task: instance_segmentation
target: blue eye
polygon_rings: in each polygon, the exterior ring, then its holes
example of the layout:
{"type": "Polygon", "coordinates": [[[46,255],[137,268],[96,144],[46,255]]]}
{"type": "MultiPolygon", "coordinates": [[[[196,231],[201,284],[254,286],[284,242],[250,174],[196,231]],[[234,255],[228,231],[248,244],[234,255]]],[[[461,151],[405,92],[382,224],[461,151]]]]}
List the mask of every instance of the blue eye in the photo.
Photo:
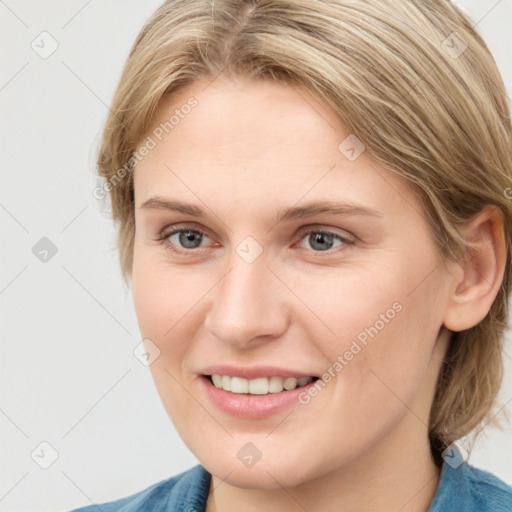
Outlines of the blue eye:
{"type": "Polygon", "coordinates": [[[330,250],[333,246],[336,239],[340,242],[338,246],[347,244],[352,242],[334,233],[327,231],[308,231],[301,240],[307,239],[308,242],[313,249],[317,252],[322,252],[330,250]]]}
{"type": "MultiPolygon", "coordinates": [[[[159,240],[163,241],[173,251],[180,254],[190,254],[196,249],[205,249],[201,245],[205,238],[209,238],[205,233],[199,230],[184,227],[180,226],[168,232],[164,232],[159,236],[159,240]],[[175,240],[171,239],[176,236],[175,240]]],[[[323,230],[310,228],[310,229],[301,233],[300,242],[306,239],[313,251],[317,253],[325,252],[332,253],[331,249],[353,244],[355,242],[351,238],[342,236],[332,232],[323,230]],[[336,240],[339,242],[335,245],[336,240]]],[[[308,248],[301,244],[301,248],[308,248]]]]}
{"type": "Polygon", "coordinates": [[[205,235],[200,231],[189,229],[178,229],[166,234],[163,238],[166,240],[171,241],[172,236],[178,235],[179,246],[186,249],[194,249],[198,248],[205,235]]]}

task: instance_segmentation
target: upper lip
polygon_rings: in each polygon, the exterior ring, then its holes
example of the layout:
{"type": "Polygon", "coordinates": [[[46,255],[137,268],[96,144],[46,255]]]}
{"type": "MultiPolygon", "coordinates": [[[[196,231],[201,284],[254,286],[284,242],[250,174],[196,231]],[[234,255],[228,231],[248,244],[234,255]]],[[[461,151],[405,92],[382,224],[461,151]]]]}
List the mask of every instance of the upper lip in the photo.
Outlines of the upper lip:
{"type": "Polygon", "coordinates": [[[248,379],[248,380],[260,377],[271,377],[275,376],[284,377],[314,377],[314,375],[310,373],[306,373],[298,370],[293,370],[272,366],[257,366],[245,367],[222,364],[223,365],[214,365],[203,368],[199,373],[210,376],[215,374],[248,379]]]}

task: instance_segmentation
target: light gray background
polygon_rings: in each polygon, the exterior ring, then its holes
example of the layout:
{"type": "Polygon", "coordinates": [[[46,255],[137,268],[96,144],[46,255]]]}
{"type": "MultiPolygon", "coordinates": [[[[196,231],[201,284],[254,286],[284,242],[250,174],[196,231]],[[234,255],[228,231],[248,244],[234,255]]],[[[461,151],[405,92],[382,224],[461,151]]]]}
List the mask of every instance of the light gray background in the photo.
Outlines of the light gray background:
{"type": "MultiPolygon", "coordinates": [[[[111,0],[54,0],[50,1],[0,0],[1,67],[0,74],[2,184],[0,188],[0,220],[3,232],[0,285],[2,349],[2,397],[0,415],[2,442],[0,490],[0,511],[58,511],[126,496],[198,463],[179,438],[161,404],[149,372],[131,352],[141,342],[129,290],[123,286],[113,245],[114,233],[108,214],[91,195],[95,183],[95,157],[99,136],[120,71],[137,32],[161,1],[111,0]],[[50,33],[60,46],[48,59],[42,59],[30,46],[44,30],[50,33]],[[47,237],[59,248],[57,254],[44,264],[31,251],[40,238],[47,237]],[[44,462],[52,453],[38,446],[48,441],[60,455],[48,469],[42,469],[31,457],[44,462]]],[[[512,87],[511,34],[512,0],[466,0],[457,2],[467,10],[490,45],[510,91],[512,87]]],[[[509,423],[503,432],[488,428],[469,459],[473,464],[492,471],[512,485],[512,430],[509,423]]],[[[512,410],[512,350],[510,341],[507,345],[505,385],[500,396],[505,407],[499,417],[512,410]]]]}

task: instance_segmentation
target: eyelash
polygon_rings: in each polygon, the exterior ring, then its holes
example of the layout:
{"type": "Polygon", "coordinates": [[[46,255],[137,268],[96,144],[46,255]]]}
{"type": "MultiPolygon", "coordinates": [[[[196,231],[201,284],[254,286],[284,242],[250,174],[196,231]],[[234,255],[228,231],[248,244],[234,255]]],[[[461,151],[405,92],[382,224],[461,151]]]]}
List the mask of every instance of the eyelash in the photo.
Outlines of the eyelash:
{"type": "MultiPolygon", "coordinates": [[[[172,230],[163,230],[158,236],[158,241],[162,242],[171,250],[176,253],[182,255],[188,255],[199,252],[203,248],[181,249],[176,248],[174,244],[170,242],[170,237],[175,234],[187,231],[191,231],[197,234],[208,236],[207,234],[200,230],[186,225],[182,225],[171,229],[172,230]]],[[[318,227],[313,226],[300,231],[299,236],[301,241],[307,236],[313,234],[321,234],[331,236],[342,242],[342,246],[323,251],[310,250],[316,254],[322,254],[331,255],[339,249],[343,250],[343,246],[349,245],[353,245],[354,240],[347,238],[328,230],[323,230],[318,227]]]]}

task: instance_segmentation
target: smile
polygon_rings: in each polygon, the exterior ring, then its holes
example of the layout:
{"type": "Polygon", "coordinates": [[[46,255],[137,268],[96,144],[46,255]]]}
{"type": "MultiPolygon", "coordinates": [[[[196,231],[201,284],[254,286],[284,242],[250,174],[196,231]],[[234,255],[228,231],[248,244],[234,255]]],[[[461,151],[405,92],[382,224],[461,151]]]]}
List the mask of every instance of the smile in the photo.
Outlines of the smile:
{"type": "Polygon", "coordinates": [[[237,394],[265,395],[271,393],[278,393],[284,390],[292,390],[304,386],[318,378],[314,377],[282,377],[278,376],[266,377],[260,377],[252,379],[247,379],[240,377],[233,377],[226,375],[221,375],[215,374],[210,376],[211,383],[217,388],[237,394]]]}

